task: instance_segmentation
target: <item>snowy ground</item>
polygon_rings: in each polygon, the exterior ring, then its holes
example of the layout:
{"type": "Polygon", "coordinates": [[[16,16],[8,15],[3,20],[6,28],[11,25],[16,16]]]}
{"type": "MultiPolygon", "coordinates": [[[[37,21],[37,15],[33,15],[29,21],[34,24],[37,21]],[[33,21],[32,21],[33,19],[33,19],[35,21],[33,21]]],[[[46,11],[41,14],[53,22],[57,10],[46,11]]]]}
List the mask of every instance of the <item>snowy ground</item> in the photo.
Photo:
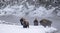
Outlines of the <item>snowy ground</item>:
{"type": "Polygon", "coordinates": [[[0,24],[0,33],[53,33],[57,31],[57,29],[52,27],[48,27],[44,28],[43,26],[31,26],[28,28],[23,28],[22,26],[12,25],[0,24]]]}
{"type": "MultiPolygon", "coordinates": [[[[16,31],[21,31],[19,29],[22,29],[20,28],[21,24],[20,24],[19,19],[20,19],[20,17],[14,16],[13,15],[4,15],[4,16],[0,16],[0,33],[3,30],[4,31],[4,29],[6,30],[6,29],[10,29],[10,28],[7,28],[7,27],[11,27],[11,28],[14,31],[14,29],[17,27],[17,30],[16,31]],[[7,24],[7,25],[3,25],[3,24],[7,24]],[[12,27],[13,25],[14,27],[12,27]],[[4,27],[6,27],[6,29],[4,27]],[[1,22],[1,21],[3,21],[1,22]],[[17,26],[15,27],[15,26],[17,26]],[[1,24],[2,24],[2,25],[1,24]],[[3,27],[3,28],[2,27],[3,27]],[[14,28],[14,29],[13,29],[14,28]]],[[[60,26],[60,18],[58,17],[45,18],[48,19],[52,21],[52,27],[57,28],[58,29],[58,32],[57,33],[60,33],[60,27],[59,27],[60,26]]],[[[25,18],[29,20],[30,25],[32,25],[33,26],[33,20],[34,20],[34,17],[31,17],[31,18],[25,18]]],[[[44,18],[38,18],[38,21],[39,21],[44,18]]],[[[37,30],[39,29],[39,26],[37,27],[37,30]]],[[[39,24],[40,25],[40,24],[39,24]]],[[[32,27],[31,27],[32,28],[32,27]]],[[[28,29],[29,30],[29,29],[28,29]]],[[[7,31],[6,31],[7,32],[7,31]]],[[[11,31],[12,32],[12,31],[11,31]]],[[[39,32],[40,32],[40,31],[39,32]]]]}

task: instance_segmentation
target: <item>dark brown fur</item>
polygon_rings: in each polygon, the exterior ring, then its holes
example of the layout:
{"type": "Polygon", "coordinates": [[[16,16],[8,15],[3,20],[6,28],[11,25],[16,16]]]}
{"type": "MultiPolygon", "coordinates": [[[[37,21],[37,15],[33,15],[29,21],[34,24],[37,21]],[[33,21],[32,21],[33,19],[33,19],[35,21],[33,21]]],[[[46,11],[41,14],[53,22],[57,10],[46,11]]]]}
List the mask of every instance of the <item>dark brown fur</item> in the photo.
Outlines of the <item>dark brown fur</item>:
{"type": "Polygon", "coordinates": [[[20,20],[21,25],[23,25],[23,21],[26,19],[22,18],[20,20]]]}
{"type": "Polygon", "coordinates": [[[29,29],[29,22],[25,20],[24,20],[23,24],[23,28],[27,28],[28,27],[29,29]]]}
{"type": "Polygon", "coordinates": [[[36,18],[34,21],[34,25],[37,26],[38,26],[38,20],[36,18]]]}
{"type": "Polygon", "coordinates": [[[52,23],[51,21],[46,19],[42,19],[40,22],[40,24],[44,26],[44,27],[49,26],[50,27],[52,23]]]}

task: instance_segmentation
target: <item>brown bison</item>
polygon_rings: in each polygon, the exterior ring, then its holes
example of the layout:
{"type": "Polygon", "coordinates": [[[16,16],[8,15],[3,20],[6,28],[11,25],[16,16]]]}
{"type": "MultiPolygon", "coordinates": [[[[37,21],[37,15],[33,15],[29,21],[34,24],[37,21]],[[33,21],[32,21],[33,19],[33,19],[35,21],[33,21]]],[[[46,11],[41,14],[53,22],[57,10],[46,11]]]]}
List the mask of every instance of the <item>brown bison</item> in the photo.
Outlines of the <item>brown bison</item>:
{"type": "Polygon", "coordinates": [[[34,21],[34,25],[37,26],[38,26],[38,22],[37,17],[34,21]]]}
{"type": "Polygon", "coordinates": [[[49,26],[47,27],[51,27],[52,22],[51,21],[46,19],[42,19],[40,22],[40,24],[44,26],[44,27],[49,26]]]}
{"type": "Polygon", "coordinates": [[[24,29],[25,28],[29,27],[29,23],[26,19],[22,18],[20,20],[21,26],[22,24],[24,29]]]}
{"type": "Polygon", "coordinates": [[[27,28],[28,27],[29,29],[29,22],[25,20],[23,22],[23,28],[27,28]]]}

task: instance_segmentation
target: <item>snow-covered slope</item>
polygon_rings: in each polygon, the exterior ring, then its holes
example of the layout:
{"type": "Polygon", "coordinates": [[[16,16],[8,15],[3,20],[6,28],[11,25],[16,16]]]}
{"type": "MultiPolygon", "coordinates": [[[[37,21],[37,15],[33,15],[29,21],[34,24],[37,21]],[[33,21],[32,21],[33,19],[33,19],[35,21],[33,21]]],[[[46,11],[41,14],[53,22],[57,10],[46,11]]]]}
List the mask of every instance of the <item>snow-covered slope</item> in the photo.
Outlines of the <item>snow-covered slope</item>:
{"type": "Polygon", "coordinates": [[[19,16],[21,15],[22,16],[30,16],[34,17],[35,16],[39,16],[39,17],[43,16],[46,17],[44,16],[49,17],[53,15],[50,13],[54,12],[52,11],[56,9],[54,8],[48,10],[44,7],[43,6],[39,6],[38,8],[33,5],[29,5],[29,3],[27,1],[25,4],[21,4],[21,5],[16,4],[12,6],[10,5],[6,5],[8,6],[3,9],[0,9],[0,15],[11,14],[19,16]]]}
{"type": "MultiPolygon", "coordinates": [[[[0,15],[5,15],[5,14],[13,14],[14,15],[20,16],[21,15],[21,16],[32,16],[33,18],[34,16],[38,16],[41,17],[42,15],[43,17],[51,17],[52,16],[55,16],[51,14],[53,13],[53,10],[55,12],[55,9],[56,7],[53,7],[50,5],[47,8],[49,8],[48,10],[45,8],[45,5],[44,6],[39,5],[39,0],[2,0],[0,2],[5,4],[6,3],[6,5],[5,8],[0,9],[0,15]],[[5,1],[5,2],[4,2],[5,1]],[[50,8],[49,7],[50,7],[50,8]]],[[[58,16],[60,15],[60,12],[59,12],[56,14],[58,16]]],[[[55,0],[51,1],[54,2],[55,0]]],[[[58,9],[59,7],[57,7],[58,9]]],[[[43,0],[44,1],[44,0],[43,0]]]]}
{"type": "Polygon", "coordinates": [[[57,31],[57,29],[52,27],[48,27],[44,28],[43,26],[31,26],[28,28],[23,28],[22,26],[12,25],[0,24],[0,33],[52,33],[57,31]]]}
{"type": "Polygon", "coordinates": [[[20,20],[19,22],[20,18],[19,17],[12,15],[2,15],[4,16],[0,16],[0,20],[1,22],[0,23],[3,24],[11,24],[14,25],[12,24],[16,25],[20,25],[20,20]]]}

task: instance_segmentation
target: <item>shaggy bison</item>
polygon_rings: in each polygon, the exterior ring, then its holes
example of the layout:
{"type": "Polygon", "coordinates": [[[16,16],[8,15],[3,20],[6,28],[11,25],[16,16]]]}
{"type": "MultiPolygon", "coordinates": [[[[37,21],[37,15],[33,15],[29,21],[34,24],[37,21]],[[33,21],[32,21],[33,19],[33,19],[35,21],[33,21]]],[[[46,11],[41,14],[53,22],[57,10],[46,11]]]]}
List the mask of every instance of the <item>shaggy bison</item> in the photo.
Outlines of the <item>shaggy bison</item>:
{"type": "Polygon", "coordinates": [[[35,26],[38,26],[38,22],[37,18],[35,18],[34,23],[35,26]]]}
{"type": "Polygon", "coordinates": [[[26,19],[22,18],[20,20],[22,26],[23,24],[23,28],[25,28],[29,27],[29,23],[26,19]]]}
{"type": "Polygon", "coordinates": [[[47,27],[51,27],[52,22],[51,21],[46,19],[42,19],[40,22],[40,24],[44,26],[44,27],[49,26],[47,27]]]}

